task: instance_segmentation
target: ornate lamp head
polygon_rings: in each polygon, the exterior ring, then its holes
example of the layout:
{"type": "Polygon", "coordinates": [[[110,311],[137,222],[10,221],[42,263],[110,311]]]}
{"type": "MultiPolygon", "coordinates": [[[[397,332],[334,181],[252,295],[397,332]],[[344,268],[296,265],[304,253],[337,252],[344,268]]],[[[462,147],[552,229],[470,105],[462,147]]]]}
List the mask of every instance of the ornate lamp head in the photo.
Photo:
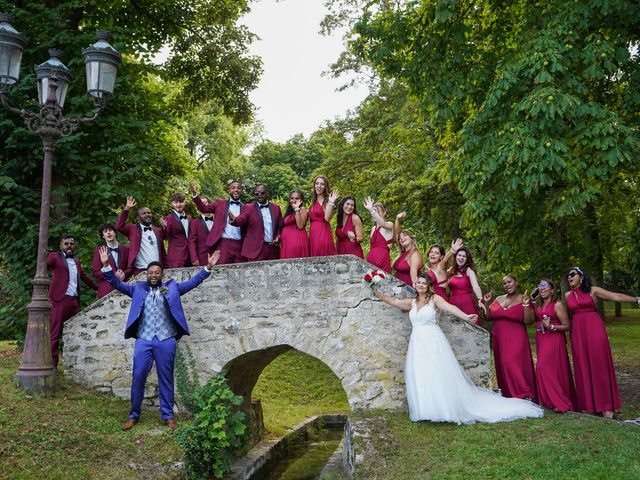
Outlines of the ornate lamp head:
{"type": "Polygon", "coordinates": [[[121,61],[121,55],[107,42],[112,38],[108,32],[100,31],[97,33],[98,41],[82,51],[85,59],[87,83],[87,92],[99,103],[111,97],[113,94],[118,68],[121,61]]]}
{"type": "Polygon", "coordinates": [[[19,74],[23,51],[27,41],[25,37],[15,30],[15,29],[10,23],[13,17],[6,13],[0,13],[0,91],[6,91],[8,86],[16,83],[19,78],[19,74]]]}

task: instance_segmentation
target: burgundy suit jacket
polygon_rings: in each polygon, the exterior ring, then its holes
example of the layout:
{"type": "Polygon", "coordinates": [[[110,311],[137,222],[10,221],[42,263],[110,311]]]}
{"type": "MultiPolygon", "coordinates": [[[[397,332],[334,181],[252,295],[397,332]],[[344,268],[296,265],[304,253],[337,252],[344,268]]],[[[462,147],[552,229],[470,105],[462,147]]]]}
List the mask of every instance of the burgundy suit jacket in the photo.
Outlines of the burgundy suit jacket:
{"type": "MultiPolygon", "coordinates": [[[[127,268],[133,272],[135,265],[136,258],[140,250],[142,227],[139,223],[134,224],[130,223],[126,223],[129,214],[129,210],[123,209],[116,222],[115,226],[117,232],[125,235],[129,239],[130,247],[127,268]]],[[[163,241],[164,239],[164,234],[160,228],[153,226],[153,231],[157,240],[157,244],[159,249],[159,259],[164,267],[166,264],[166,254],[163,241]]]]}
{"type": "MultiPolygon", "coordinates": [[[[255,200],[252,204],[247,204],[247,208],[242,211],[232,223],[235,226],[246,226],[246,234],[244,238],[241,255],[250,260],[258,257],[264,244],[264,225],[263,220],[258,203],[255,200]]],[[[280,207],[273,203],[269,202],[269,209],[272,220],[272,237],[274,241],[278,239],[281,231],[282,215],[280,207]]]]}
{"type": "MultiPolygon", "coordinates": [[[[102,298],[114,289],[111,286],[104,277],[102,270],[103,265],[101,261],[99,250],[103,244],[94,250],[92,261],[92,273],[95,278],[98,279],[98,288],[97,292],[98,298],[102,298]]],[[[109,263],[114,272],[120,269],[125,273],[125,281],[129,278],[132,272],[128,267],[129,255],[130,248],[127,246],[119,243],[118,249],[119,249],[118,262],[117,266],[112,255],[109,251],[109,263]]]]}
{"type": "MultiPolygon", "coordinates": [[[[197,195],[193,200],[199,211],[203,213],[214,213],[214,224],[207,237],[206,245],[211,248],[220,240],[225,229],[227,221],[227,215],[229,208],[229,199],[224,200],[220,199],[206,205],[202,201],[197,195]]],[[[240,206],[242,213],[248,205],[242,203],[240,206]]],[[[244,238],[245,232],[241,229],[241,238],[244,238]]]]}
{"type": "MultiPolygon", "coordinates": [[[[47,266],[51,273],[51,282],[49,288],[49,299],[53,302],[60,302],[64,297],[69,284],[69,268],[62,252],[53,252],[48,255],[47,262],[47,266]]],[[[78,299],[80,296],[80,279],[92,289],[97,291],[97,286],[88,275],[84,272],[78,259],[74,258],[78,274],[77,284],[78,286],[78,299]]]]}
{"type": "Polygon", "coordinates": [[[207,239],[209,232],[202,217],[200,215],[199,217],[191,219],[189,233],[189,250],[191,262],[198,261],[200,266],[206,265],[208,261],[208,255],[210,248],[207,244],[207,239]]]}
{"type": "MultiPolygon", "coordinates": [[[[189,240],[182,224],[178,216],[174,211],[171,214],[166,216],[167,227],[163,229],[165,238],[168,240],[167,261],[166,268],[179,268],[187,266],[191,266],[189,251],[189,240]]],[[[191,217],[188,215],[189,223],[191,223],[191,217]]]]}

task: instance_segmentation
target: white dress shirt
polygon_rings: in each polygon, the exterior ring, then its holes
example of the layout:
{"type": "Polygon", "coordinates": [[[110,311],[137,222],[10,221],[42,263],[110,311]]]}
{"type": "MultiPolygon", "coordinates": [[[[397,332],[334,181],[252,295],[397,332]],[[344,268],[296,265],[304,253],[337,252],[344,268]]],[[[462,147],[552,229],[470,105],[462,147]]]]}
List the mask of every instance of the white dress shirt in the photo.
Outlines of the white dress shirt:
{"type": "Polygon", "coordinates": [[[68,258],[64,257],[67,264],[69,272],[69,281],[67,289],[65,295],[74,297],[78,295],[78,272],[76,264],[74,258],[68,258]]]}
{"type": "Polygon", "coordinates": [[[135,262],[135,267],[139,269],[146,269],[149,263],[156,261],[160,261],[159,252],[159,248],[157,238],[153,229],[150,231],[144,231],[143,225],[139,225],[142,231],[140,249],[135,262]]]}

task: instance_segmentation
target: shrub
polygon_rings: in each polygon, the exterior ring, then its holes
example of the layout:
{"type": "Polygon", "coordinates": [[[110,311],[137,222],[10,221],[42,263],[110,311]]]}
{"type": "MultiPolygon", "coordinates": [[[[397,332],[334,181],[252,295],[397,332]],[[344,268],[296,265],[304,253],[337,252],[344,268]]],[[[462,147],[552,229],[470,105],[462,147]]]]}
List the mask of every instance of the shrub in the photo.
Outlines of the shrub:
{"type": "Polygon", "coordinates": [[[178,388],[182,401],[193,410],[194,420],[192,424],[181,426],[175,434],[177,442],[184,451],[185,470],[189,479],[196,480],[207,480],[212,477],[221,478],[228,471],[234,456],[234,452],[242,448],[247,432],[244,412],[238,410],[243,401],[243,397],[235,395],[228,385],[224,373],[219,373],[207,381],[205,385],[200,386],[195,371],[192,351],[187,347],[191,372],[190,376],[183,356],[181,359],[182,371],[178,376],[178,388]]]}

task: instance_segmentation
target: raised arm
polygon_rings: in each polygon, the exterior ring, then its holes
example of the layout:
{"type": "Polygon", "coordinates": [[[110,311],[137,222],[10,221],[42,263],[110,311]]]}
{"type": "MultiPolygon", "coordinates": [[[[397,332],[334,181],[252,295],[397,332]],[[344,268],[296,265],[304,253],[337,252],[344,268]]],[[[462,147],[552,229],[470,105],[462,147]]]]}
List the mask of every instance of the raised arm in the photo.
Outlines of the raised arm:
{"type": "Polygon", "coordinates": [[[115,289],[128,296],[133,298],[133,293],[134,289],[133,285],[124,282],[117,278],[109,264],[109,260],[108,251],[106,246],[101,246],[99,250],[100,259],[103,265],[102,272],[106,281],[115,289]]]}
{"type": "Polygon", "coordinates": [[[608,300],[616,302],[621,302],[636,303],[640,306],[640,297],[633,297],[629,295],[609,291],[597,286],[593,286],[591,289],[591,295],[604,300],[608,300]]]}
{"type": "Polygon", "coordinates": [[[336,202],[339,196],[339,190],[332,190],[328,198],[328,203],[324,209],[324,213],[325,219],[328,223],[330,221],[334,211],[336,204],[336,202]]]}
{"type": "Polygon", "coordinates": [[[373,291],[374,296],[380,300],[388,304],[404,311],[408,311],[411,310],[412,304],[412,299],[399,299],[395,297],[381,293],[377,288],[374,288],[373,291]]]}
{"type": "Polygon", "coordinates": [[[401,212],[396,215],[394,225],[394,237],[396,240],[396,242],[399,246],[399,234],[401,230],[401,220],[405,218],[407,214],[405,213],[407,212],[401,212]]]}
{"type": "Polygon", "coordinates": [[[525,325],[530,325],[536,322],[535,312],[535,304],[532,304],[532,300],[528,293],[528,290],[526,290],[522,296],[522,303],[524,312],[524,316],[523,320],[525,325]]]}
{"type": "Polygon", "coordinates": [[[445,255],[441,261],[437,266],[444,271],[447,269],[449,260],[453,257],[464,244],[462,239],[458,238],[454,241],[452,241],[450,250],[447,251],[445,255]]]}
{"type": "Polygon", "coordinates": [[[432,298],[435,305],[439,310],[442,310],[452,314],[460,319],[475,324],[475,322],[478,318],[478,314],[467,314],[454,305],[448,302],[438,295],[434,295],[432,298]]]}
{"type": "Polygon", "coordinates": [[[488,291],[483,297],[483,302],[485,306],[485,316],[487,321],[491,320],[490,319],[490,311],[491,309],[486,307],[487,304],[488,306],[493,294],[492,291],[488,291]]]}
{"type": "Polygon", "coordinates": [[[215,265],[218,261],[220,256],[220,252],[221,251],[217,250],[212,253],[208,255],[208,261],[207,265],[200,270],[195,276],[185,282],[177,283],[178,290],[180,295],[184,294],[195,288],[202,283],[205,279],[209,277],[211,270],[215,265]]]}
{"type": "Polygon", "coordinates": [[[374,203],[373,199],[371,197],[367,197],[364,202],[365,209],[369,211],[375,223],[379,226],[393,232],[394,227],[394,223],[390,221],[385,220],[373,207],[374,203]]]}

